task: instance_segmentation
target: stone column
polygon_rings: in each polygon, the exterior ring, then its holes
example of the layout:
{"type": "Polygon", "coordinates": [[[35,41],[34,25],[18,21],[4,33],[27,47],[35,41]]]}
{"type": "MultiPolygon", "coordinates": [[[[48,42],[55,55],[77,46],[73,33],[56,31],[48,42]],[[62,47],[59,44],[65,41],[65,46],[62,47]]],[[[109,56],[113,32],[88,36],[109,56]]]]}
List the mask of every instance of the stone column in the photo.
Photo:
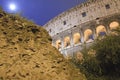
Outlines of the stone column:
{"type": "Polygon", "coordinates": [[[93,34],[94,41],[97,37],[96,30],[96,26],[95,28],[92,28],[93,34]]]}
{"type": "Polygon", "coordinates": [[[111,33],[110,32],[110,28],[109,25],[107,25],[105,26],[107,34],[111,33]]]}
{"type": "Polygon", "coordinates": [[[81,43],[84,43],[84,33],[82,29],[79,30],[79,31],[81,39],[81,43]]]}
{"type": "Polygon", "coordinates": [[[53,38],[52,42],[52,46],[56,47],[56,42],[53,38]]]}
{"type": "Polygon", "coordinates": [[[73,47],[74,45],[73,38],[73,34],[71,30],[70,37],[70,46],[73,47]]]}
{"type": "Polygon", "coordinates": [[[61,37],[61,50],[65,49],[64,48],[64,37],[61,37]]]}

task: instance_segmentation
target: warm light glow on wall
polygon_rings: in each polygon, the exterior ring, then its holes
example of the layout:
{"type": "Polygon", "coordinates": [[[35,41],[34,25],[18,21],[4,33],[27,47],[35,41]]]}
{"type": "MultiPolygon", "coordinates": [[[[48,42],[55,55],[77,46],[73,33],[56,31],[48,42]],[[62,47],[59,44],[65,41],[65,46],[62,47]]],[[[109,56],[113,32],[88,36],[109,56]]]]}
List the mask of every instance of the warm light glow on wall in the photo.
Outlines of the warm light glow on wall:
{"type": "Polygon", "coordinates": [[[68,36],[64,38],[64,47],[66,47],[70,45],[70,37],[68,36]]]}
{"type": "Polygon", "coordinates": [[[106,34],[106,31],[105,26],[101,25],[99,25],[96,29],[97,36],[98,36],[100,32],[105,32],[106,34]]]}
{"type": "Polygon", "coordinates": [[[111,22],[109,26],[110,26],[110,30],[115,29],[118,27],[119,27],[119,23],[115,21],[113,22],[111,22]]]}
{"type": "Polygon", "coordinates": [[[73,36],[73,40],[74,44],[76,44],[80,43],[80,34],[79,33],[75,33],[73,36]]]}
{"type": "Polygon", "coordinates": [[[93,35],[92,34],[92,30],[91,29],[87,29],[86,31],[85,29],[84,36],[84,41],[85,41],[89,40],[89,36],[93,35]]]}
{"type": "Polygon", "coordinates": [[[56,42],[56,48],[59,49],[61,48],[61,42],[62,41],[58,40],[56,42]]]}

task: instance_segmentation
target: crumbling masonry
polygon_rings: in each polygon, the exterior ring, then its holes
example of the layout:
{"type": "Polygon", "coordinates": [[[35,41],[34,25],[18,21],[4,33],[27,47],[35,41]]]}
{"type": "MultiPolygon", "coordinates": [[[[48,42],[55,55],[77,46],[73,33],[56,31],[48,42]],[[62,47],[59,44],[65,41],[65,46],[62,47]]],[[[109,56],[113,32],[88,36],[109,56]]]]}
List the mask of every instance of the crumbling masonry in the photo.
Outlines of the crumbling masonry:
{"type": "Polygon", "coordinates": [[[62,13],[51,20],[46,24],[44,25],[46,30],[48,31],[51,36],[53,41],[52,40],[52,45],[56,47],[64,56],[73,56],[73,54],[78,52],[82,50],[83,48],[83,46],[86,42],[86,45],[88,45],[94,41],[98,36],[103,36],[108,34],[114,29],[118,27],[119,27],[120,23],[120,0],[88,0],[88,1],[70,9],[67,11],[62,13]]]}

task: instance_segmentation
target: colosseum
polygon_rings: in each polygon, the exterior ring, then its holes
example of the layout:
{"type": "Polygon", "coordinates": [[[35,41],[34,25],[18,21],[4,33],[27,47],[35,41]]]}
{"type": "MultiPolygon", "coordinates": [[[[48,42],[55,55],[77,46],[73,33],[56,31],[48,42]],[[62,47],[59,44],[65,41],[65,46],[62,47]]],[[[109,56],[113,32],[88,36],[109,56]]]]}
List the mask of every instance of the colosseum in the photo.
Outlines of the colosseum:
{"type": "Polygon", "coordinates": [[[44,25],[46,30],[48,31],[52,38],[52,45],[56,47],[61,53],[62,54],[66,57],[67,56],[72,56],[76,53],[80,52],[83,48],[84,44],[85,45],[89,46],[98,36],[103,36],[109,34],[114,29],[120,26],[120,0],[87,0],[87,1],[68,10],[60,14],[54,18],[44,25]]]}

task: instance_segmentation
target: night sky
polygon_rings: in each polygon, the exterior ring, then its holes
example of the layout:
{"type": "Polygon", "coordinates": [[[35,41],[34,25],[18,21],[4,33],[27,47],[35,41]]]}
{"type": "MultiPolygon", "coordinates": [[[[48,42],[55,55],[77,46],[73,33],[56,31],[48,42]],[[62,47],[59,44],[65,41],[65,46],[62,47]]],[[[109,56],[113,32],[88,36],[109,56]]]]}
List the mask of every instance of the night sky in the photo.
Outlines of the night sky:
{"type": "Polygon", "coordinates": [[[56,16],[61,13],[73,7],[74,7],[74,6],[86,1],[87,0],[0,0],[0,6],[6,11],[10,13],[18,13],[30,20],[31,20],[37,24],[39,25],[43,25],[48,22],[48,21],[56,16]],[[12,5],[12,9],[10,9],[10,4],[14,4],[15,6],[12,5]],[[16,9],[15,7],[16,5],[16,9]]]}

